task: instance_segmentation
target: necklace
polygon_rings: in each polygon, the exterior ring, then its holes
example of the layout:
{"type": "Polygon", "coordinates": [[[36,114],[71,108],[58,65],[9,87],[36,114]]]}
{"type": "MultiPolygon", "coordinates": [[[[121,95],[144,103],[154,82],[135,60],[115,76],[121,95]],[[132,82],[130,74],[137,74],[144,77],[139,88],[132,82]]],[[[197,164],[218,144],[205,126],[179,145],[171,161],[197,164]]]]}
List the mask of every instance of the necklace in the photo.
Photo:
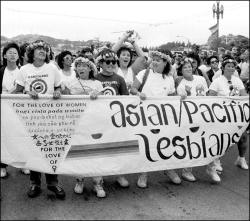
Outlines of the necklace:
{"type": "Polygon", "coordinates": [[[86,93],[86,91],[79,78],[77,78],[79,83],[80,83],[80,84],[82,88],[84,93],[86,93]]]}
{"type": "MultiPolygon", "coordinates": [[[[79,83],[80,83],[80,84],[82,88],[84,93],[87,95],[89,94],[87,90],[85,88],[91,89],[89,90],[92,91],[94,90],[90,87],[86,85],[84,86],[83,86],[79,78],[77,78],[79,83]]],[[[99,92],[99,91],[98,90],[98,92],[99,92]]]]}

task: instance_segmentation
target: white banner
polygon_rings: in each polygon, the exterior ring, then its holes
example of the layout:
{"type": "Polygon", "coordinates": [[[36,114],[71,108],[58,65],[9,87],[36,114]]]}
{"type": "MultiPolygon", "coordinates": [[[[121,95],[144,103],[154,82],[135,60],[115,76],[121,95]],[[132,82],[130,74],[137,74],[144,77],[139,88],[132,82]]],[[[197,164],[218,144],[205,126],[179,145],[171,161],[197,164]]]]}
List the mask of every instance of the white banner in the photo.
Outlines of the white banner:
{"type": "Polygon", "coordinates": [[[230,146],[237,142],[249,123],[249,97],[189,97],[181,102],[179,96],[168,97],[150,98],[142,102],[137,96],[99,96],[97,100],[90,100],[88,96],[74,96],[66,95],[58,100],[53,100],[51,95],[40,95],[39,100],[33,100],[27,95],[1,95],[1,162],[20,168],[24,168],[47,173],[65,174],[73,176],[100,176],[144,172],[206,165],[216,158],[223,155],[230,146]]]}

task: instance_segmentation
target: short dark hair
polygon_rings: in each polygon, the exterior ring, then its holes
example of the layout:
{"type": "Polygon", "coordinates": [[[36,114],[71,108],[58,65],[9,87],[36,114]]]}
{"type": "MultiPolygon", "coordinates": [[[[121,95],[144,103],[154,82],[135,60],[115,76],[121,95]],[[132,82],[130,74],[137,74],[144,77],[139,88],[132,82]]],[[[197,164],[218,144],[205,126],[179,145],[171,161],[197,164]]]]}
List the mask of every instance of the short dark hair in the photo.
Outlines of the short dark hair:
{"type": "Polygon", "coordinates": [[[63,66],[63,60],[66,55],[71,55],[72,57],[72,53],[70,51],[66,50],[64,51],[62,51],[58,56],[57,61],[58,65],[61,69],[65,68],[63,66]]]}
{"type": "Polygon", "coordinates": [[[11,42],[7,44],[3,49],[2,58],[3,56],[3,65],[6,66],[7,66],[7,60],[8,59],[4,58],[4,54],[5,56],[7,52],[10,48],[15,48],[17,50],[18,54],[18,60],[16,62],[17,66],[19,63],[20,53],[20,49],[17,43],[13,42],[11,42]]]}
{"type": "Polygon", "coordinates": [[[211,60],[214,58],[218,60],[218,57],[215,55],[211,55],[213,56],[208,57],[206,61],[209,66],[211,64],[211,60]]]}
{"type": "Polygon", "coordinates": [[[189,52],[187,55],[187,57],[194,59],[197,61],[197,68],[200,66],[201,60],[198,54],[193,52],[189,52]]]}
{"type": "Polygon", "coordinates": [[[183,66],[188,63],[190,63],[192,68],[193,68],[193,64],[192,63],[189,59],[185,58],[186,59],[182,59],[182,61],[181,61],[179,66],[176,68],[177,74],[177,76],[183,76],[182,71],[183,66]]]}
{"type": "Polygon", "coordinates": [[[81,55],[83,55],[88,52],[91,52],[93,55],[93,49],[91,47],[85,46],[85,48],[84,46],[80,52],[81,55]]]}
{"type": "MultiPolygon", "coordinates": [[[[133,53],[131,49],[127,47],[122,47],[117,51],[117,55],[119,59],[122,52],[123,51],[128,51],[130,55],[130,61],[128,65],[128,67],[130,67],[132,63],[133,53]]],[[[120,66],[119,61],[118,59],[118,63],[117,61],[119,68],[120,66]]]]}
{"type": "Polygon", "coordinates": [[[230,55],[225,55],[223,58],[223,60],[221,64],[221,67],[222,75],[224,75],[224,69],[227,63],[233,63],[236,69],[237,65],[237,63],[234,58],[230,55]]]}

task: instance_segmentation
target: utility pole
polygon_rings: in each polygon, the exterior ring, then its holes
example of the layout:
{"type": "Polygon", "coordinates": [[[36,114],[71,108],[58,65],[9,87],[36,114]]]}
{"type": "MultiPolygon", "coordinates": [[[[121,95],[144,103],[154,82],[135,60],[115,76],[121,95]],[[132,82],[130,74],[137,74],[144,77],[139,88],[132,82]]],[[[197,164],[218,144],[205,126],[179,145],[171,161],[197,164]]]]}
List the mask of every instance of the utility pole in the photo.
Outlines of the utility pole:
{"type": "Polygon", "coordinates": [[[217,23],[218,30],[217,35],[216,39],[217,37],[217,47],[218,49],[219,39],[219,23],[220,15],[221,13],[221,17],[223,20],[223,16],[224,8],[222,4],[220,7],[220,1],[216,1],[216,6],[214,3],[213,5],[213,9],[212,7],[213,13],[213,17],[214,19],[216,13],[217,23]]]}

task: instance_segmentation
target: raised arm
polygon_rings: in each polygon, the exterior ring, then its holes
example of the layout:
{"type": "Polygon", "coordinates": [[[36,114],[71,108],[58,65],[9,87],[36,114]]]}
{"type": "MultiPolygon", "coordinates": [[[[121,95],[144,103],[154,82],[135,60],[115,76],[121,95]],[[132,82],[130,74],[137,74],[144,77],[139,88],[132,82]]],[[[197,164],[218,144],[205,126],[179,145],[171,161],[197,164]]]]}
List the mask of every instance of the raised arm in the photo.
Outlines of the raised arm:
{"type": "Polygon", "coordinates": [[[116,52],[121,48],[122,44],[126,41],[131,43],[134,48],[136,52],[139,57],[144,56],[144,54],[142,50],[138,45],[137,43],[137,39],[136,38],[134,39],[129,39],[129,36],[130,38],[133,34],[133,31],[126,31],[123,35],[118,41],[117,44],[116,42],[112,48],[112,50],[116,52]]]}
{"type": "Polygon", "coordinates": [[[128,38],[129,37],[131,36],[131,31],[126,31],[123,35],[118,41],[118,42],[113,45],[112,49],[116,54],[117,52],[121,47],[124,41],[126,41],[128,38]]]}
{"type": "Polygon", "coordinates": [[[139,57],[143,57],[144,55],[144,53],[137,43],[137,40],[133,40],[135,41],[131,41],[131,43],[133,46],[138,56],[139,57]]]}

